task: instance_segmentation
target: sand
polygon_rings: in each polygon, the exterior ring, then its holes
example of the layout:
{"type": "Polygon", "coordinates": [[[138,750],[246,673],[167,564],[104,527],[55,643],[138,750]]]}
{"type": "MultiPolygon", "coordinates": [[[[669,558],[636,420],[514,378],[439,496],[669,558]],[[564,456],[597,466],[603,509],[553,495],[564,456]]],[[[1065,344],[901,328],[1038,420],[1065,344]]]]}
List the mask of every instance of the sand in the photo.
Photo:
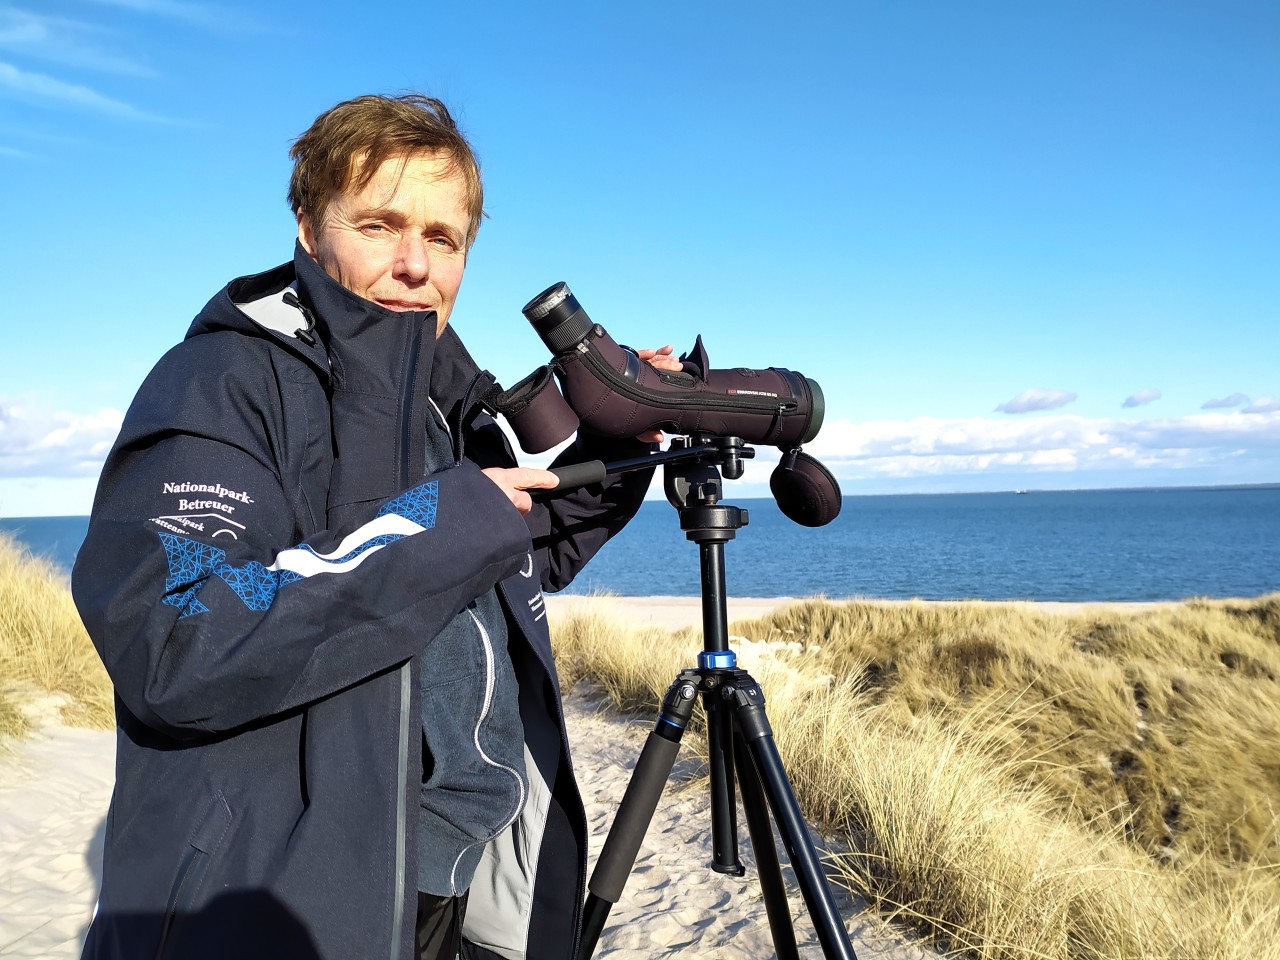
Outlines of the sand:
{"type": "Polygon", "coordinates": [[[43,697],[25,705],[39,726],[29,738],[7,746],[0,758],[0,956],[17,960],[78,957],[82,940],[91,918],[101,872],[103,826],[114,778],[115,733],[66,727],[57,720],[58,699],[43,697]]]}
{"type": "MultiPolygon", "coordinates": [[[[100,883],[103,828],[113,777],[114,733],[69,728],[57,721],[57,700],[41,697],[29,706],[40,726],[35,734],[0,755],[0,956],[23,960],[77,958],[100,883]]],[[[692,764],[680,760],[651,824],[621,901],[613,910],[595,955],[620,960],[675,957],[761,960],[775,955],[745,833],[740,855],[749,870],[739,879],[710,871],[710,801],[703,782],[682,783],[692,764]]],[[[630,720],[611,715],[593,689],[578,688],[566,697],[567,723],[591,831],[590,861],[595,862],[653,719],[630,720]]],[[[875,916],[856,898],[836,890],[836,904],[860,960],[932,960],[939,955],[875,916]]],[[[698,599],[670,598],[639,600],[607,600],[609,607],[635,623],[684,627],[701,621],[698,599]]],[[[800,955],[807,960],[824,956],[789,872],[785,870],[800,955]]],[[[757,616],[785,601],[730,600],[730,618],[757,616]]],[[[551,617],[562,616],[578,598],[552,598],[551,617]]]]}
{"type": "MultiPolygon", "coordinates": [[[[741,879],[712,872],[710,799],[705,780],[689,780],[694,764],[688,762],[688,747],[684,747],[646,835],[620,902],[612,910],[595,956],[620,960],[679,957],[721,960],[763,960],[776,956],[740,810],[740,855],[747,872],[741,879]]],[[[565,701],[576,772],[586,805],[590,832],[589,863],[595,864],[654,718],[627,720],[607,712],[606,700],[590,690],[576,689],[565,701]]],[[[865,903],[842,890],[833,889],[834,900],[859,960],[934,960],[941,955],[869,912],[865,903]]],[[[783,866],[799,955],[806,960],[820,960],[824,955],[790,871],[783,866]]],[[[822,839],[814,834],[815,846],[822,850],[822,839]]]]}
{"type": "MultiPolygon", "coordinates": [[[[553,617],[563,617],[579,612],[601,612],[639,627],[654,627],[671,630],[700,625],[702,621],[701,598],[661,596],[645,597],[584,596],[550,595],[545,598],[549,614],[553,617]]],[[[726,604],[729,621],[761,617],[783,605],[796,602],[793,598],[728,598],[726,604]]]]}

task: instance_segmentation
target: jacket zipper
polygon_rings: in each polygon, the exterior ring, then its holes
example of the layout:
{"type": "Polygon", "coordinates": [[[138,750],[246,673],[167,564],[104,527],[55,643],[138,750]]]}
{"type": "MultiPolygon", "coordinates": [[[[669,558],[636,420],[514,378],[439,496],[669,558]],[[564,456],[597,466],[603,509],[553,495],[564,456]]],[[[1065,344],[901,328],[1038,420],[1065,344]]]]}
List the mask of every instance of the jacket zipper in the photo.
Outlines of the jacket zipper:
{"type": "Polygon", "coordinates": [[[395,839],[396,847],[395,898],[392,923],[392,933],[389,956],[390,960],[398,960],[404,920],[406,859],[406,822],[408,759],[410,721],[409,715],[411,678],[409,665],[407,662],[400,670],[400,709],[398,747],[399,757],[397,769],[397,818],[395,839]]]}
{"type": "Polygon", "coordinates": [[[796,411],[799,401],[780,399],[777,403],[766,400],[733,400],[702,394],[695,396],[682,396],[650,391],[633,384],[621,376],[588,345],[580,344],[576,350],[590,369],[614,391],[630,400],[663,406],[675,406],[694,405],[701,409],[721,409],[780,415],[796,411]]]}
{"type": "MultiPolygon", "coordinates": [[[[395,901],[393,911],[389,960],[398,960],[404,925],[407,846],[407,828],[408,760],[411,694],[411,662],[406,662],[400,669],[400,694],[395,845],[396,849],[396,866],[394,882],[395,901]]],[[[412,331],[401,412],[400,432],[399,489],[406,489],[410,482],[411,417],[414,398],[414,384],[421,345],[422,331],[419,326],[412,331]]]]}
{"type": "Polygon", "coordinates": [[[412,410],[414,401],[414,386],[422,336],[421,326],[412,333],[406,373],[403,401],[401,409],[400,440],[399,487],[404,490],[409,486],[411,479],[409,458],[411,443],[412,410]]]}

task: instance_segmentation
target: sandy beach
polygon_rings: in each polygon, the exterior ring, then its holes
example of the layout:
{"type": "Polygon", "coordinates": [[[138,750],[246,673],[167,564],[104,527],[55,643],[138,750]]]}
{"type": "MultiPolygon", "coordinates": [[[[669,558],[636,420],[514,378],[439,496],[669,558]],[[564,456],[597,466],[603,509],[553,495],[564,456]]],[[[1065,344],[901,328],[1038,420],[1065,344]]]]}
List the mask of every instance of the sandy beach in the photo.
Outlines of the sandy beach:
{"type": "MultiPolygon", "coordinates": [[[[100,875],[102,836],[113,776],[114,733],[70,728],[57,721],[57,701],[46,697],[30,703],[39,730],[0,755],[0,955],[17,960],[76,958],[96,900],[100,875]]],[[[759,960],[775,955],[746,839],[741,854],[748,869],[745,878],[726,877],[710,870],[710,813],[705,787],[679,784],[684,767],[679,761],[647,834],[622,900],[613,910],[596,955],[621,960],[679,956],[731,960],[759,960]]],[[[566,715],[592,836],[590,855],[594,864],[653,719],[630,720],[611,715],[595,691],[579,688],[566,697],[566,715]]],[[[836,903],[860,960],[925,960],[938,956],[869,912],[861,902],[837,890],[836,903]]],[[[584,602],[603,603],[632,622],[667,627],[689,626],[701,621],[698,598],[604,599],[550,598],[553,619],[584,602]]],[[[786,870],[800,956],[820,959],[822,952],[790,874],[786,870]]],[[[730,619],[762,615],[785,600],[730,600],[730,619]]]]}
{"type": "Polygon", "coordinates": [[[39,726],[28,739],[8,745],[0,757],[0,956],[17,960],[77,957],[96,899],[100,875],[104,823],[114,778],[115,733],[67,727],[58,721],[58,699],[43,696],[25,705],[39,726]]]}
{"type": "MultiPolygon", "coordinates": [[[[576,613],[601,612],[638,627],[653,627],[670,630],[699,625],[701,621],[701,598],[664,596],[639,597],[589,596],[549,595],[545,598],[550,617],[564,617],[576,613]]],[[[728,598],[726,602],[728,616],[730,621],[760,617],[786,604],[797,602],[794,598],[728,598]]]]}

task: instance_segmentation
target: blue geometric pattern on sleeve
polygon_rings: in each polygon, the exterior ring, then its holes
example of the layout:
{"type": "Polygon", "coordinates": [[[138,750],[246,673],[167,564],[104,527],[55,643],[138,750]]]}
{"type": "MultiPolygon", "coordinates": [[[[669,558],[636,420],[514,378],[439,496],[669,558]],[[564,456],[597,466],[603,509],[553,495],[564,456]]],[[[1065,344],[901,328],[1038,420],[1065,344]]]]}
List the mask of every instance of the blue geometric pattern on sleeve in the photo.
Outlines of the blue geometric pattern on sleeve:
{"type": "Polygon", "coordinates": [[[404,493],[385,504],[376,515],[381,516],[393,513],[409,519],[425,529],[431,529],[435,525],[439,493],[438,488],[438,481],[429,481],[404,493]]]}
{"type": "Polygon", "coordinates": [[[276,574],[257,561],[250,561],[240,568],[226,563],[219,564],[212,572],[221,579],[236,593],[248,609],[255,611],[266,611],[274,599],[279,587],[276,574]]]}
{"type": "Polygon", "coordinates": [[[217,565],[225,561],[225,551],[190,538],[167,533],[159,533],[165,551],[170,573],[166,580],[166,591],[171,592],[183,584],[191,584],[206,579],[217,565]]]}
{"type": "Polygon", "coordinates": [[[193,539],[168,533],[158,533],[165,550],[169,569],[163,603],[182,610],[181,619],[210,609],[196,597],[211,575],[224,581],[250,610],[261,611],[268,609],[281,586],[303,578],[293,571],[272,572],[256,560],[239,567],[225,562],[225,551],[193,539]],[[187,588],[176,592],[183,585],[187,588]]]}
{"type": "Polygon", "coordinates": [[[195,596],[203,586],[206,580],[202,578],[200,581],[181,593],[166,595],[161,601],[167,605],[173,606],[183,611],[180,616],[181,619],[194,614],[207,612],[208,608],[195,596]]]}

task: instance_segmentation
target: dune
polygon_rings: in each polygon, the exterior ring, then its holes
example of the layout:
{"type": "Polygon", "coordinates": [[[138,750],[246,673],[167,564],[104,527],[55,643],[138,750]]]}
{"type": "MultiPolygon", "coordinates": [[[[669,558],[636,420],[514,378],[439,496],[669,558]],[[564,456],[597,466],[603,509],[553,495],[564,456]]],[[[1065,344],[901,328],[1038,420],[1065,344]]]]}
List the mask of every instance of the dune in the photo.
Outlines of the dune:
{"type": "MultiPolygon", "coordinates": [[[[0,954],[19,960],[67,960],[78,957],[100,884],[103,833],[114,773],[114,733],[65,726],[58,717],[59,696],[41,696],[24,704],[36,726],[34,734],[0,753],[0,858],[4,866],[0,888],[0,954]]],[[[760,960],[775,954],[743,824],[741,856],[748,869],[744,878],[727,877],[710,870],[710,798],[701,783],[680,783],[685,765],[680,761],[651,823],[620,903],[612,911],[595,956],[624,960],[644,960],[656,956],[760,960]]],[[[565,697],[566,718],[591,833],[590,861],[597,857],[652,721],[617,717],[595,691],[580,685],[565,697]]],[[[939,955],[885,922],[847,892],[835,890],[836,904],[860,960],[931,960],[939,955]]],[[[697,598],[609,599],[610,607],[632,622],[671,627],[687,626],[701,620],[697,598]]],[[[824,956],[792,878],[784,869],[800,955],[807,960],[824,956]]],[[[731,601],[731,617],[758,616],[784,601],[731,601]]],[[[553,598],[552,617],[561,616],[580,598],[553,598]]]]}

